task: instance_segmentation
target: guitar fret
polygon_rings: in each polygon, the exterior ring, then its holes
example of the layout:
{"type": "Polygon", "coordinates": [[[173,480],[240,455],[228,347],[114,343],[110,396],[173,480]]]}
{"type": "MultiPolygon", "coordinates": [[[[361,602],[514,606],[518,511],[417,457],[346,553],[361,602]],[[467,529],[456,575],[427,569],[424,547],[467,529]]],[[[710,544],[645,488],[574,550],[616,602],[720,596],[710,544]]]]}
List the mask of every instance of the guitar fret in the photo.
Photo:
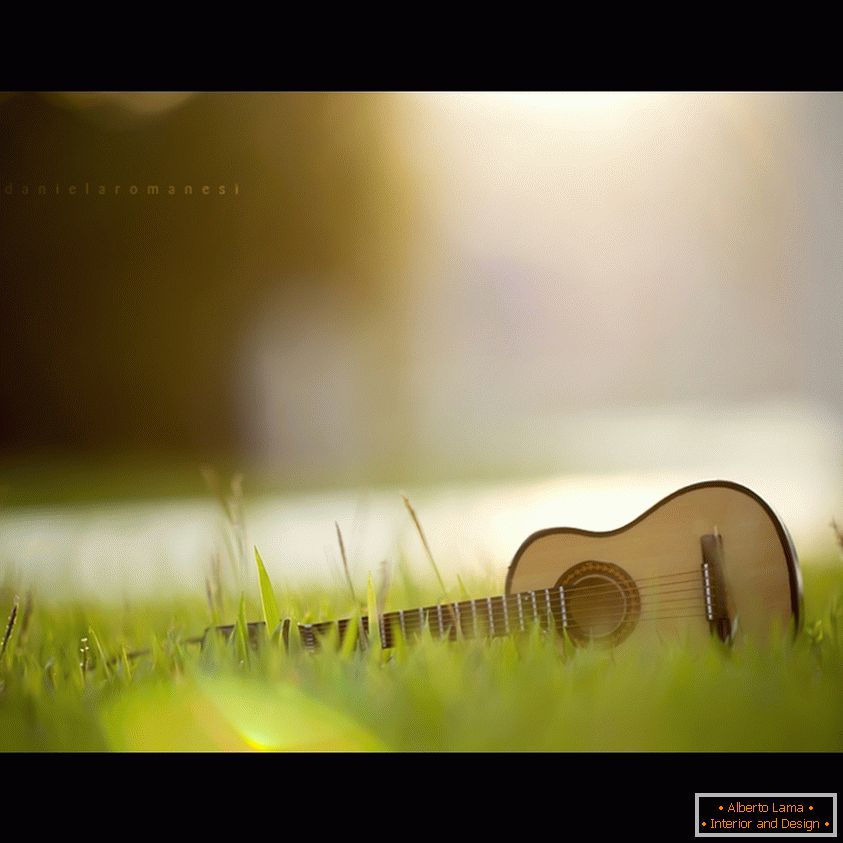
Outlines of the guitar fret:
{"type": "Polygon", "coordinates": [[[476,600],[471,600],[471,606],[473,626],[473,636],[476,638],[478,634],[478,626],[476,600]]]}
{"type": "Polygon", "coordinates": [[[552,629],[555,625],[555,621],[553,615],[551,599],[550,594],[550,589],[544,589],[549,623],[552,629]]]}
{"type": "Polygon", "coordinates": [[[530,594],[532,607],[533,619],[534,623],[538,618],[537,606],[536,599],[536,592],[531,590],[530,594]]]}
{"type": "Polygon", "coordinates": [[[505,633],[509,634],[510,630],[509,625],[508,608],[507,604],[508,600],[506,596],[503,596],[502,598],[505,633]]]}
{"type": "Polygon", "coordinates": [[[453,611],[455,618],[457,630],[457,637],[463,634],[461,621],[461,617],[460,612],[459,603],[454,603],[452,611],[453,611]]]}
{"type": "Polygon", "coordinates": [[[520,630],[523,631],[525,629],[523,612],[521,598],[521,594],[520,592],[516,594],[518,614],[519,620],[520,630]]]}
{"type": "Polygon", "coordinates": [[[424,627],[425,621],[424,609],[419,607],[418,611],[420,620],[420,632],[422,631],[424,627]]]}
{"type": "Polygon", "coordinates": [[[440,637],[444,634],[444,629],[442,608],[442,604],[437,604],[437,612],[440,637]]]}
{"type": "Polygon", "coordinates": [[[385,624],[384,615],[380,615],[378,618],[378,622],[380,634],[380,639],[381,645],[384,649],[388,646],[387,641],[387,636],[385,624]]]}
{"type": "Polygon", "coordinates": [[[562,625],[565,630],[567,627],[567,615],[565,598],[563,586],[560,585],[558,588],[560,598],[560,602],[562,617],[562,625]]]}
{"type": "Polygon", "coordinates": [[[490,633],[493,637],[496,633],[495,632],[494,617],[492,607],[492,598],[487,596],[486,601],[488,614],[488,618],[490,633]]]}
{"type": "Polygon", "coordinates": [[[406,639],[406,627],[405,622],[404,611],[400,609],[399,614],[399,619],[402,636],[406,639]]]}

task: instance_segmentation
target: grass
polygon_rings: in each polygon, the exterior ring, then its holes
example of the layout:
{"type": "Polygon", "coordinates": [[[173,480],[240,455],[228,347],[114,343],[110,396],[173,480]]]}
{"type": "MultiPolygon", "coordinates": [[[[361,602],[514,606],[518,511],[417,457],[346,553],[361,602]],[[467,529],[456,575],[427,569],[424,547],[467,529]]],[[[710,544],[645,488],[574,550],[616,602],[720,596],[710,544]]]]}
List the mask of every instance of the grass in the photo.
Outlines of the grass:
{"type": "MultiPolygon", "coordinates": [[[[215,578],[206,596],[129,605],[51,603],[48,595],[20,593],[10,582],[0,587],[4,650],[0,656],[0,750],[434,750],[843,751],[843,573],[836,559],[832,565],[804,564],[806,629],[795,641],[781,639],[763,649],[710,647],[690,652],[674,642],[657,650],[636,648],[633,638],[613,653],[583,650],[563,654],[558,641],[535,630],[525,637],[448,643],[425,636],[416,643],[383,652],[374,640],[367,648],[304,652],[293,633],[290,652],[283,650],[277,634],[251,649],[242,628],[228,643],[214,636],[205,651],[188,641],[218,617],[228,623],[289,616],[299,620],[346,616],[356,610],[347,591],[274,594],[262,565],[259,585],[244,595],[215,578]],[[144,649],[149,654],[132,658],[132,651],[144,649]]],[[[388,609],[436,602],[440,586],[396,578],[380,597],[371,580],[361,613],[375,603],[388,609]]],[[[475,596],[498,593],[501,583],[477,581],[459,585],[475,596]]]]}

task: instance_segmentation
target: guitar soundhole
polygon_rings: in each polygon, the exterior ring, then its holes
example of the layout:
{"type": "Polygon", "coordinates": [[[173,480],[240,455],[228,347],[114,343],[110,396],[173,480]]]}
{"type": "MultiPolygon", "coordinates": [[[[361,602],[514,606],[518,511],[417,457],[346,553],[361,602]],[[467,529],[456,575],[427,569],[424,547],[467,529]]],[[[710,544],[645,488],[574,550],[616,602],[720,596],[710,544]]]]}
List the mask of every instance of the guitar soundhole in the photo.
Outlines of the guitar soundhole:
{"type": "Polygon", "coordinates": [[[567,632],[574,643],[579,645],[594,644],[612,646],[618,644],[631,633],[640,614],[640,595],[633,579],[619,566],[613,563],[590,560],[579,563],[567,570],[555,584],[563,587],[564,594],[567,632]]]}

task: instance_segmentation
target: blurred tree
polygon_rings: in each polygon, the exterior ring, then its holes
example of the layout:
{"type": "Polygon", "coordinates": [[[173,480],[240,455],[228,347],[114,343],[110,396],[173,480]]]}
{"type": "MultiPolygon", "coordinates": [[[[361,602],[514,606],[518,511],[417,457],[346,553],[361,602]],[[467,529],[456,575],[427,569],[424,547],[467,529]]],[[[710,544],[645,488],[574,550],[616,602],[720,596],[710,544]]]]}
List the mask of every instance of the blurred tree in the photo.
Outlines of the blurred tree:
{"type": "MultiPolygon", "coordinates": [[[[178,453],[200,457],[243,452],[248,445],[236,404],[242,397],[242,350],[256,317],[270,300],[293,320],[302,300],[324,302],[336,321],[353,318],[365,347],[361,360],[383,360],[401,353],[401,327],[392,316],[400,291],[410,224],[410,180],[392,137],[396,98],[371,94],[267,93],[162,94],[20,94],[0,101],[0,267],[5,303],[0,313],[0,446],[7,453],[38,449],[178,453]],[[48,185],[48,196],[22,196],[22,186],[48,185]],[[92,193],[97,185],[121,185],[122,194],[101,196],[92,193]],[[161,196],[144,196],[147,184],[161,185],[161,196]],[[139,185],[139,196],[126,195],[130,185],[139,185]],[[180,194],[185,184],[193,185],[192,197],[180,194]],[[211,185],[211,196],[200,195],[201,185],[211,185]],[[180,195],[164,195],[171,183],[180,195]]],[[[361,402],[379,396],[397,414],[405,404],[400,366],[389,365],[363,379],[361,402]]],[[[402,445],[378,412],[372,414],[370,435],[388,461],[402,445]]]]}

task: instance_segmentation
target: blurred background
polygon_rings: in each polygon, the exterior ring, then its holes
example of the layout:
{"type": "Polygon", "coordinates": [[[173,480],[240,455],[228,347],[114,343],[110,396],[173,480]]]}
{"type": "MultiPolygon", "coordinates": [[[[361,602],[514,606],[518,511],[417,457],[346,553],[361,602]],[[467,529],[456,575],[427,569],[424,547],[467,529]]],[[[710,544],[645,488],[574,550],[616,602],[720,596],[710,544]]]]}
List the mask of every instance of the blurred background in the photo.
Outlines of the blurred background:
{"type": "Polygon", "coordinates": [[[843,95],[832,93],[135,93],[0,93],[0,521],[0,567],[69,595],[196,587],[219,540],[218,511],[200,469],[211,465],[222,478],[242,472],[248,533],[277,577],[328,582],[338,575],[334,520],[348,533],[354,576],[420,550],[398,492],[410,494],[442,568],[500,574],[527,533],[549,526],[617,527],[683,483],[716,477],[746,482],[769,501],[790,527],[802,557],[832,558],[836,552],[830,519],[843,516],[843,380],[842,283],[843,95]]]}

